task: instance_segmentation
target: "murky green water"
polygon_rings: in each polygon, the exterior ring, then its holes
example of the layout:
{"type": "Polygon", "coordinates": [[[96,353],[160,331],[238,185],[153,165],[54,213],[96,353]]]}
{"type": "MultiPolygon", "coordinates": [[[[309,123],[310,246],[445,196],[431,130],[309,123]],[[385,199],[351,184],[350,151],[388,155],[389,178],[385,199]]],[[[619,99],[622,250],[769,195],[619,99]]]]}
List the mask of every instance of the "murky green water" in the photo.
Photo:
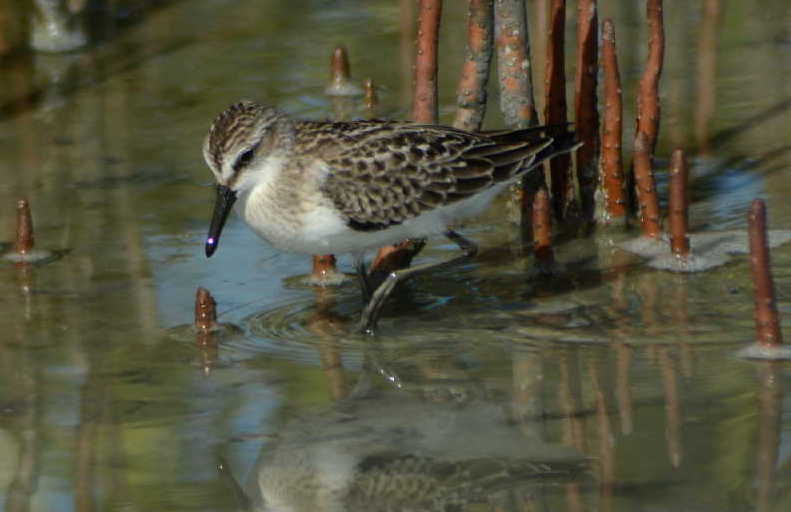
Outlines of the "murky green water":
{"type": "MultiPolygon", "coordinates": [[[[308,118],[333,116],[335,106],[324,95],[329,53],[340,42],[349,48],[354,79],[372,78],[380,85],[381,115],[405,117],[409,104],[412,1],[281,2],[193,0],[170,3],[102,31],[105,39],[91,49],[64,55],[37,55],[3,61],[0,70],[0,219],[10,241],[17,198],[28,197],[33,207],[37,247],[67,251],[57,262],[34,267],[0,265],[0,510],[236,510],[244,507],[233,481],[265,491],[270,510],[619,510],[786,510],[791,504],[791,404],[783,391],[791,386],[791,365],[746,362],[733,354],[754,337],[748,260],[743,256],[714,271],[685,277],[648,269],[638,260],[591,239],[562,242],[556,253],[566,270],[551,279],[532,274],[532,257],[521,255],[503,202],[463,230],[483,246],[475,262],[430,273],[410,283],[387,308],[375,342],[353,333],[361,305],[356,283],[328,289],[310,288],[298,278],[310,271],[309,257],[275,252],[235,218],[230,220],[219,254],[207,261],[202,247],[213,197],[199,145],[216,112],[242,97],[255,98],[308,118]],[[207,287],[218,300],[222,321],[235,326],[213,343],[201,344],[189,327],[196,287],[207,287]],[[339,498],[338,483],[359,462],[370,471],[355,489],[354,499],[339,498]]],[[[663,111],[659,157],[682,145],[693,157],[693,226],[697,229],[743,229],[747,206],[754,197],[766,198],[772,227],[790,229],[791,148],[791,5],[782,0],[753,4],[712,0],[692,3],[666,2],[667,58],[662,84],[663,111]]],[[[627,119],[633,118],[634,91],[645,54],[645,31],[639,2],[602,5],[601,18],[613,16],[618,34],[627,119]]],[[[441,117],[452,120],[465,10],[461,2],[446,2],[441,50],[441,117]]],[[[791,312],[791,247],[772,252],[780,310],[791,312]]],[[[536,70],[543,67],[542,20],[532,16],[536,70]]],[[[420,257],[426,261],[449,257],[454,248],[435,240],[420,257]]],[[[494,90],[487,126],[502,126],[494,90]]]]}

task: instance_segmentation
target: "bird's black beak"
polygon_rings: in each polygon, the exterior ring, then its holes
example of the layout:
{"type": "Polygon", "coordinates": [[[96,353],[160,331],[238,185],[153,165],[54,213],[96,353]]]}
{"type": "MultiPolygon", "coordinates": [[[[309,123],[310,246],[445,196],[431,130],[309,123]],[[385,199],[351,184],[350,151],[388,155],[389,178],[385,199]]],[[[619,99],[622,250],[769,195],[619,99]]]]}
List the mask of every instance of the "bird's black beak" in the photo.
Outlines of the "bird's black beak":
{"type": "Polygon", "coordinates": [[[211,257],[216,250],[222,230],[233,205],[237,197],[235,192],[228,187],[223,185],[217,185],[216,189],[217,191],[216,200],[209,230],[205,245],[205,252],[207,257],[211,257]]]}

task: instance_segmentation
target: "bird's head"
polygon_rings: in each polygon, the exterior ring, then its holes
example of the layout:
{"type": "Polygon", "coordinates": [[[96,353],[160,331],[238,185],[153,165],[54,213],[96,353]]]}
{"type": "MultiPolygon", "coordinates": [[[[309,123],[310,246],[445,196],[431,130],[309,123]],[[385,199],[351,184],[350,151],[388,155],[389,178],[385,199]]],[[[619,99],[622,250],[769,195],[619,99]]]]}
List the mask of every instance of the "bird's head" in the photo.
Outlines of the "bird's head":
{"type": "Polygon", "coordinates": [[[217,182],[216,190],[217,194],[210,227],[205,246],[206,256],[210,257],[216,250],[221,233],[228,215],[239,195],[252,187],[256,181],[256,171],[264,168],[263,163],[271,154],[272,148],[283,124],[287,119],[285,115],[272,108],[265,107],[251,101],[242,101],[227,108],[214,121],[204,142],[203,155],[217,182]]]}

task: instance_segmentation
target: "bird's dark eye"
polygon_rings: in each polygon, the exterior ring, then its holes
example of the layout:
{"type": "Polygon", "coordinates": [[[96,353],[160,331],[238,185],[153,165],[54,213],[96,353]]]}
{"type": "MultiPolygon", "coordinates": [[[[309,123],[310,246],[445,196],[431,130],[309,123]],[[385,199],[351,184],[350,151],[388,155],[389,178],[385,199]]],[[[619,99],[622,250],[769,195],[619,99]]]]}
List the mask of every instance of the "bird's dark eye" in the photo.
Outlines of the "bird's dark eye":
{"type": "Polygon", "coordinates": [[[238,171],[243,167],[247,165],[251,162],[254,157],[257,146],[253,146],[240,154],[237,158],[233,165],[234,171],[238,171]]]}

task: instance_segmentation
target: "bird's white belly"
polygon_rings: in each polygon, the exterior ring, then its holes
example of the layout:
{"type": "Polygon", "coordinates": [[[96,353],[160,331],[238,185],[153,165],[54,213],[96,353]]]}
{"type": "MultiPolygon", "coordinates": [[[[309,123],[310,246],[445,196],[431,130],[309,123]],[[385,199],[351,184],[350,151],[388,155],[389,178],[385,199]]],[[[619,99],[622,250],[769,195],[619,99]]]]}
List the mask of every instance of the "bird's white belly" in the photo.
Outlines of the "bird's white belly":
{"type": "Polygon", "coordinates": [[[313,254],[324,254],[332,252],[340,252],[334,242],[348,230],[344,221],[329,208],[315,204],[309,205],[302,204],[298,201],[285,201],[263,188],[259,187],[239,197],[236,204],[236,211],[258,235],[280,250],[313,254]]]}
{"type": "Polygon", "coordinates": [[[425,237],[445,232],[447,228],[460,220],[480,213],[501,190],[504,186],[497,186],[472,197],[422,214],[417,217],[382,230],[372,231],[359,231],[349,228],[345,220],[329,204],[313,203],[306,205],[292,204],[282,205],[259,187],[239,198],[236,209],[255,232],[280,250],[313,254],[329,254],[356,253],[399,242],[408,238],[425,237]]]}

